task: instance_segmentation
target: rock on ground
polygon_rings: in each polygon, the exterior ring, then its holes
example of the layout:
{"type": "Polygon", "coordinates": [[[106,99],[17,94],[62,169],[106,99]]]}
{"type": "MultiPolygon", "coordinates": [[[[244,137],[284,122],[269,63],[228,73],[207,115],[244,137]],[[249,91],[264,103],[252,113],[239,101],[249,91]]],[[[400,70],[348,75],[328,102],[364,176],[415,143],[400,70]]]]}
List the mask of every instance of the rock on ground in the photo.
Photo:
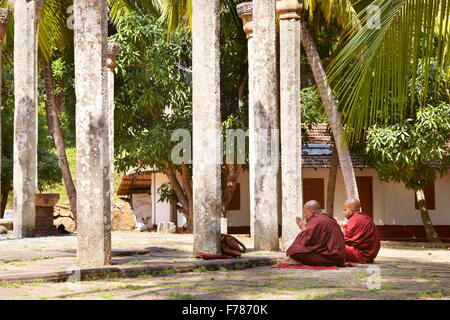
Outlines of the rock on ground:
{"type": "Polygon", "coordinates": [[[129,203],[123,201],[115,203],[113,208],[112,227],[112,231],[130,231],[136,229],[136,218],[134,213],[129,203]]]}
{"type": "Polygon", "coordinates": [[[0,226],[0,234],[7,234],[8,230],[3,226],[0,226]]]}

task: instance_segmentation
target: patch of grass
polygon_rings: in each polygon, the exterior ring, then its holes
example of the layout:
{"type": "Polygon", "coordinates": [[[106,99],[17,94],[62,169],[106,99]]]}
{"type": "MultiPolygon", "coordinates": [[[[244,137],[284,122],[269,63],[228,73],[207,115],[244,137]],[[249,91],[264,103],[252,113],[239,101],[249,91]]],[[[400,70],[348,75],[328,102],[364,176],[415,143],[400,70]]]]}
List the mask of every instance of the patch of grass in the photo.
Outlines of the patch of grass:
{"type": "Polygon", "coordinates": [[[126,263],[132,265],[146,264],[146,261],[142,260],[132,260],[126,263]]]}
{"type": "Polygon", "coordinates": [[[226,288],[220,287],[206,287],[204,288],[200,288],[200,290],[209,292],[222,293],[232,293],[232,291],[226,288]]]}
{"type": "Polygon", "coordinates": [[[382,283],[381,289],[386,290],[396,290],[400,289],[400,286],[396,285],[397,284],[386,282],[388,283],[382,283]]]}
{"type": "Polygon", "coordinates": [[[21,293],[16,293],[15,296],[28,296],[31,294],[23,292],[21,293]]]}
{"type": "Polygon", "coordinates": [[[168,248],[170,249],[166,249],[166,251],[171,252],[188,252],[190,251],[186,249],[174,248],[168,248]]]}
{"type": "Polygon", "coordinates": [[[114,280],[118,278],[118,274],[115,272],[114,272],[107,270],[102,270],[102,271],[89,274],[82,276],[82,279],[85,281],[94,281],[103,279],[114,280]]]}
{"type": "Polygon", "coordinates": [[[426,290],[419,292],[419,297],[424,298],[443,298],[444,296],[443,290],[436,284],[434,284],[426,290]]]}
{"type": "Polygon", "coordinates": [[[396,268],[401,264],[397,263],[387,263],[389,264],[382,265],[382,267],[389,268],[396,268]]]}
{"type": "Polygon", "coordinates": [[[11,265],[19,267],[22,266],[26,266],[27,264],[23,262],[14,262],[16,263],[11,263],[11,265]]]}
{"type": "Polygon", "coordinates": [[[45,285],[45,281],[41,280],[36,280],[36,281],[24,283],[26,285],[33,286],[37,287],[35,286],[40,286],[45,285]]]}
{"type": "Polygon", "coordinates": [[[46,260],[53,259],[55,258],[51,256],[48,256],[44,257],[36,257],[29,260],[31,261],[35,262],[33,261],[46,260]]]}
{"type": "Polygon", "coordinates": [[[199,286],[191,284],[176,284],[178,285],[173,285],[173,287],[181,288],[190,289],[195,289],[199,286]]]}
{"type": "Polygon", "coordinates": [[[248,296],[248,300],[258,300],[262,299],[262,296],[260,295],[250,295],[252,296],[248,296]]]}
{"type": "Polygon", "coordinates": [[[128,270],[126,274],[127,277],[134,278],[139,278],[143,279],[148,278],[152,278],[153,276],[152,274],[147,271],[143,270],[128,270]]]}
{"type": "Polygon", "coordinates": [[[335,290],[328,294],[328,297],[339,298],[345,297],[346,296],[346,292],[345,291],[341,289],[336,289],[338,290],[335,290]]]}
{"type": "Polygon", "coordinates": [[[435,274],[427,274],[426,273],[418,275],[422,278],[429,279],[436,278],[439,276],[435,274]]]}
{"type": "Polygon", "coordinates": [[[233,269],[236,270],[242,270],[246,268],[246,265],[244,264],[235,264],[237,265],[233,266],[233,269]]]}
{"type": "Polygon", "coordinates": [[[438,289],[440,290],[431,290],[420,292],[419,295],[422,298],[443,298],[444,296],[442,289],[438,289]]]}
{"type": "Polygon", "coordinates": [[[42,296],[40,296],[39,299],[42,300],[48,300],[48,297],[42,296]]]}
{"type": "Polygon", "coordinates": [[[23,284],[20,282],[12,282],[10,283],[0,283],[0,287],[7,288],[20,288],[23,284]]]}
{"type": "Polygon", "coordinates": [[[231,271],[225,267],[221,266],[218,270],[221,272],[226,272],[231,271]]]}
{"type": "Polygon", "coordinates": [[[166,296],[168,299],[179,300],[197,300],[198,298],[199,297],[190,294],[186,294],[175,292],[170,292],[166,294],[166,296]]]}
{"type": "Polygon", "coordinates": [[[172,275],[176,273],[176,270],[174,269],[168,268],[166,268],[162,270],[159,274],[160,275],[167,276],[172,275]]]}
{"type": "Polygon", "coordinates": [[[117,289],[130,290],[142,290],[148,288],[147,286],[137,285],[127,284],[129,285],[122,285],[117,287],[117,289]]]}
{"type": "Polygon", "coordinates": [[[11,264],[17,262],[21,262],[21,260],[15,259],[5,259],[0,262],[2,264],[11,264]]]}
{"type": "Polygon", "coordinates": [[[193,272],[200,273],[208,272],[207,268],[205,266],[201,266],[201,267],[194,269],[193,272]]]}
{"type": "Polygon", "coordinates": [[[329,295],[328,294],[320,293],[310,293],[312,294],[308,294],[301,296],[297,297],[297,300],[311,300],[320,299],[325,297],[329,295]]]}
{"type": "Polygon", "coordinates": [[[98,294],[99,297],[105,300],[114,300],[115,295],[109,292],[105,292],[103,293],[98,294]]]}

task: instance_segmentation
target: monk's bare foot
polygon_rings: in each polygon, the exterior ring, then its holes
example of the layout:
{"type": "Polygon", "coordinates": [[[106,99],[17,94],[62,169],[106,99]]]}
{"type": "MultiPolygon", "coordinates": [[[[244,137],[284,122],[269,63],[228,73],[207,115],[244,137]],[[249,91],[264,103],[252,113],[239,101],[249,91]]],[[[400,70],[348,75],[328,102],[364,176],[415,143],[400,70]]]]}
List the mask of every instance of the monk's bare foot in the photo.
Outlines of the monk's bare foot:
{"type": "Polygon", "coordinates": [[[279,263],[281,264],[296,265],[301,264],[301,263],[289,257],[285,257],[285,258],[280,259],[279,263]]]}

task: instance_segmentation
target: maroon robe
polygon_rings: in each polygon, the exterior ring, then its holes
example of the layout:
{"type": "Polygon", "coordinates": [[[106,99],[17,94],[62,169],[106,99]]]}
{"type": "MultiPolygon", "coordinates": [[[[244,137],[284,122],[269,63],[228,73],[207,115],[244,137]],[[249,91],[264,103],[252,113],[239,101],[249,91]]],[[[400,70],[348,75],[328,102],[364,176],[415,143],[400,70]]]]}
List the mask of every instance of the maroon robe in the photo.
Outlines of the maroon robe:
{"type": "Polygon", "coordinates": [[[378,254],[380,247],[380,235],[371,217],[362,213],[356,213],[348,221],[346,228],[344,232],[346,248],[345,247],[346,255],[346,261],[361,263],[372,263],[378,254]]]}
{"type": "Polygon", "coordinates": [[[344,236],[340,227],[335,220],[328,215],[323,214],[315,214],[308,222],[305,229],[298,235],[293,243],[288,249],[286,253],[289,257],[305,265],[324,266],[343,266],[345,262],[345,249],[344,236]]]}

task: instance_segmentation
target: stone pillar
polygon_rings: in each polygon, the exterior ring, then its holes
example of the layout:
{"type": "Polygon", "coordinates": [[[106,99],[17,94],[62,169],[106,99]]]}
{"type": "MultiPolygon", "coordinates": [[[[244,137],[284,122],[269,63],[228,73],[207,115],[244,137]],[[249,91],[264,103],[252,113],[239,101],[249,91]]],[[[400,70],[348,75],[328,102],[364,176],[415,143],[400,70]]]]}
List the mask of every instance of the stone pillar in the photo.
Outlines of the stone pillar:
{"type": "Polygon", "coordinates": [[[194,253],[216,254],[221,252],[220,240],[221,194],[222,133],[220,107],[220,49],[219,42],[220,36],[219,32],[220,22],[220,0],[193,0],[192,9],[193,61],[193,175],[194,253]]]}
{"type": "Polygon", "coordinates": [[[254,161],[255,153],[255,139],[256,135],[255,130],[255,121],[254,100],[253,96],[255,91],[254,74],[254,56],[253,49],[254,44],[253,35],[253,2],[245,2],[237,5],[237,12],[243,23],[243,29],[246,34],[248,47],[248,75],[249,107],[249,163],[249,177],[250,185],[249,183],[250,206],[250,233],[251,237],[254,237],[255,208],[254,184],[255,178],[254,174],[255,172],[254,161]]]}
{"type": "MultiPolygon", "coordinates": [[[[7,9],[3,8],[0,8],[0,138],[1,136],[1,110],[2,104],[1,100],[2,86],[2,57],[3,41],[6,31],[6,26],[10,19],[11,15],[11,11],[7,9]]],[[[1,137],[0,139],[0,196],[1,194],[1,156],[2,152],[1,137]]]]}
{"type": "Polygon", "coordinates": [[[75,28],[74,32],[75,52],[76,123],[77,171],[77,216],[78,236],[77,260],[79,265],[96,266],[108,265],[111,261],[111,195],[108,126],[109,104],[107,58],[107,18],[107,0],[75,0],[75,28]]]}
{"type": "Polygon", "coordinates": [[[114,90],[115,68],[117,65],[116,59],[119,54],[120,50],[120,45],[115,43],[108,43],[107,63],[108,71],[108,96],[109,98],[107,111],[108,117],[108,136],[109,158],[110,162],[109,166],[111,198],[110,201],[111,209],[111,213],[113,209],[114,193],[115,182],[114,169],[114,114],[115,104],[114,100],[115,92],[114,90]]]}
{"type": "Polygon", "coordinates": [[[253,62],[255,91],[253,96],[255,133],[254,150],[254,180],[250,182],[254,187],[255,211],[254,234],[254,247],[258,250],[278,250],[279,246],[278,235],[278,189],[277,176],[279,169],[279,132],[278,117],[277,59],[276,36],[276,2],[272,0],[253,0],[253,9],[254,40],[253,62]]]}
{"type": "Polygon", "coordinates": [[[14,62],[15,96],[14,131],[14,154],[13,185],[14,199],[13,203],[14,219],[14,235],[19,238],[33,236],[35,232],[35,196],[37,189],[37,112],[38,105],[37,94],[37,77],[38,73],[37,66],[37,37],[40,14],[44,5],[44,0],[15,0],[14,5],[14,62]]]}
{"type": "Polygon", "coordinates": [[[279,16],[280,24],[280,89],[281,103],[280,101],[281,139],[282,175],[282,236],[284,240],[289,240],[293,238],[298,234],[299,230],[295,220],[296,216],[302,216],[302,179],[301,146],[301,128],[300,83],[301,79],[300,66],[301,63],[300,58],[301,47],[300,34],[300,23],[301,5],[298,0],[277,0],[277,12],[279,16]]]}

